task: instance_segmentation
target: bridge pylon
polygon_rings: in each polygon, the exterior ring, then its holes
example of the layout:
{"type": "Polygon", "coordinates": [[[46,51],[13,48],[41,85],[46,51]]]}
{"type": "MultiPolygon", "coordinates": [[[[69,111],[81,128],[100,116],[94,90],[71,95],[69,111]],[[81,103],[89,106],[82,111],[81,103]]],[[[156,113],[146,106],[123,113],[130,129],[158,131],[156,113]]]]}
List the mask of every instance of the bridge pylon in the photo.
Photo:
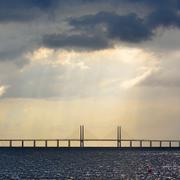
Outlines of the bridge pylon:
{"type": "Polygon", "coordinates": [[[84,147],[84,125],[81,125],[80,128],[80,147],[84,147]]]}

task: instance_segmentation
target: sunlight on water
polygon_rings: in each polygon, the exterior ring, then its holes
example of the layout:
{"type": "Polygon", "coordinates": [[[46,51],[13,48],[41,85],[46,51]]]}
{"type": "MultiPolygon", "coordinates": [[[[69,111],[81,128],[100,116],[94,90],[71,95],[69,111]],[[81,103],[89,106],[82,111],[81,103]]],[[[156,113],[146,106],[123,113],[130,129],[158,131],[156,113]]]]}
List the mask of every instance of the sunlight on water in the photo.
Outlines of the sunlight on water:
{"type": "Polygon", "coordinates": [[[107,149],[60,149],[31,149],[0,149],[0,179],[14,179],[18,180],[20,179],[24,180],[31,179],[54,179],[58,180],[65,179],[113,179],[111,180],[120,179],[156,179],[160,178],[169,179],[180,179],[180,152],[173,150],[170,151],[166,150],[129,150],[107,149]]]}

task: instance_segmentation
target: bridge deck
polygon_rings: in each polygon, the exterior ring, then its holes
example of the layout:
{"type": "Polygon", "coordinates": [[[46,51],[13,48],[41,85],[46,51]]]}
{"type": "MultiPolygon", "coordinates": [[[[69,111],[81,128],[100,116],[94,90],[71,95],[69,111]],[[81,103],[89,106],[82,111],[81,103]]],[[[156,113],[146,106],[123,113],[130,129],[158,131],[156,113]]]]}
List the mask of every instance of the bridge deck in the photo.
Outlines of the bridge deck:
{"type": "MultiPolygon", "coordinates": [[[[0,147],[17,147],[17,145],[15,145],[17,142],[21,144],[18,145],[18,147],[30,147],[25,144],[26,142],[30,142],[32,143],[31,147],[40,147],[36,144],[39,142],[43,142],[43,146],[42,144],[41,147],[54,147],[54,146],[47,144],[51,142],[52,142],[56,143],[56,147],[62,147],[64,146],[60,144],[63,142],[67,142],[67,147],[74,147],[71,142],[78,142],[80,145],[80,147],[84,147],[85,142],[117,142],[117,145],[112,146],[115,147],[180,147],[180,140],[159,140],[153,139],[155,140],[145,139],[0,139],[0,147]],[[126,143],[126,145],[123,145],[123,143],[126,143]],[[135,143],[137,144],[132,144],[135,143]]],[[[88,146],[87,144],[86,148],[88,146]]]]}

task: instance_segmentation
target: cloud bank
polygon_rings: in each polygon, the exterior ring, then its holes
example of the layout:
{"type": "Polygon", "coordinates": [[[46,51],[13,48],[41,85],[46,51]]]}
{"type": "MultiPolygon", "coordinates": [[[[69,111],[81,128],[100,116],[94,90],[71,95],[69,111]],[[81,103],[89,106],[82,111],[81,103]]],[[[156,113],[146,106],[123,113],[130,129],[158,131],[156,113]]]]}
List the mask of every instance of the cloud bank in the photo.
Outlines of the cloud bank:
{"type": "MultiPolygon", "coordinates": [[[[161,0],[157,1],[141,0],[103,0],[99,1],[95,0],[43,0],[30,0],[26,1],[20,0],[0,0],[0,38],[1,42],[0,47],[0,81],[9,87],[6,91],[2,93],[1,97],[11,97],[35,98],[85,96],[91,96],[96,94],[103,94],[99,87],[103,84],[111,84],[115,88],[122,87],[121,83],[126,82],[125,84],[131,87],[149,87],[161,84],[165,87],[178,86],[174,81],[179,81],[179,72],[169,69],[170,64],[169,59],[174,63],[178,61],[172,54],[175,50],[178,51],[180,44],[178,38],[180,34],[179,30],[180,24],[180,2],[177,0],[161,0]],[[126,52],[127,47],[131,49],[130,52],[136,49],[141,49],[141,54],[143,58],[136,57],[136,53],[132,53],[134,57],[127,64],[123,64],[131,55],[128,50],[127,54],[122,57],[119,53],[112,54],[107,51],[112,52],[112,49],[126,52]],[[38,52],[43,48],[47,50],[39,52],[39,60],[34,58],[32,54],[38,52]],[[51,51],[51,55],[46,59],[45,54],[51,51]],[[144,61],[139,64],[137,62],[138,58],[144,61]],[[88,59],[93,56],[97,56],[92,60],[88,59]],[[149,57],[143,55],[145,51],[149,57]],[[173,56],[167,56],[166,52],[173,56]],[[105,51],[106,57],[102,55],[105,51]]],[[[108,86],[104,91],[114,93],[113,88],[108,86]]]]}

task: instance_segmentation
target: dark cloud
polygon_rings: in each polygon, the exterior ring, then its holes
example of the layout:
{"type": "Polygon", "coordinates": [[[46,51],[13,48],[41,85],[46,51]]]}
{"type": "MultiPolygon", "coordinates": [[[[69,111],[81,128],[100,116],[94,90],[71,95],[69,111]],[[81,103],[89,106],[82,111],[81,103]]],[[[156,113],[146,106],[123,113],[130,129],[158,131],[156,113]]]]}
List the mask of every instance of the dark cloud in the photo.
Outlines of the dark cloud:
{"type": "MultiPolygon", "coordinates": [[[[0,0],[0,23],[14,22],[15,23],[22,23],[26,22],[32,32],[27,31],[27,37],[34,42],[30,44],[28,42],[26,50],[32,49],[32,45],[37,44],[37,46],[41,45],[52,48],[63,48],[79,50],[79,49],[88,50],[97,50],[111,47],[113,43],[116,43],[122,41],[135,44],[151,40],[155,37],[157,28],[160,27],[166,28],[173,27],[180,27],[180,14],[179,16],[180,2],[177,0],[104,0],[99,1],[97,0],[52,0],[27,0],[29,1],[21,0],[0,0]],[[52,23],[46,30],[38,31],[38,29],[42,23],[48,24],[52,23]],[[104,10],[101,8],[103,3],[109,6],[117,7],[108,12],[108,8],[104,10]],[[63,20],[71,26],[64,34],[63,28],[64,28],[63,20]],[[71,12],[69,11],[63,14],[64,11],[69,8],[73,11],[73,7],[76,7],[76,11],[79,8],[79,12],[71,12]],[[33,22],[36,18],[44,17],[43,22],[38,19],[38,25],[33,22]],[[93,13],[90,9],[90,5],[96,9],[93,13]],[[123,7],[129,9],[126,11],[120,12],[123,7]],[[142,15],[139,9],[143,10],[146,12],[142,15]],[[50,21],[49,17],[53,17],[54,21],[50,21]],[[38,42],[42,38],[42,44],[38,42]],[[83,11],[83,13],[78,13],[83,11]]],[[[16,43],[17,48],[12,48],[10,54],[3,50],[0,51],[0,56],[4,59],[9,59],[17,56],[21,48],[20,46],[18,49],[18,43],[16,43]]],[[[21,55],[24,50],[22,49],[21,55]]]]}
{"type": "MultiPolygon", "coordinates": [[[[102,1],[94,0],[65,0],[67,1],[61,0],[26,0],[28,1],[22,0],[0,0],[0,22],[24,22],[32,20],[36,18],[37,18],[43,14],[49,15],[51,16],[57,9],[67,7],[73,6],[80,7],[80,9],[82,5],[88,5],[92,4],[96,7],[97,4],[109,4],[113,6],[123,6],[123,4],[136,4],[143,7],[144,6],[155,9],[155,10],[170,9],[174,11],[178,10],[180,7],[180,2],[177,0],[124,0],[100,0],[102,1]]],[[[99,11],[101,11],[100,8],[99,11]]]]}
{"type": "Polygon", "coordinates": [[[108,38],[116,39],[124,41],[133,42],[139,42],[150,39],[153,33],[151,31],[145,24],[143,19],[139,18],[136,14],[130,14],[122,16],[119,15],[115,13],[103,12],[101,12],[95,15],[90,15],[78,18],[79,19],[71,19],[70,21],[70,25],[71,25],[78,29],[91,31],[91,29],[93,29],[98,26],[105,30],[107,34],[108,38]]]}
{"type": "Polygon", "coordinates": [[[0,0],[1,8],[5,8],[10,9],[10,8],[14,9],[12,8],[16,9],[23,8],[21,9],[26,8],[32,8],[37,7],[41,9],[45,9],[50,7],[54,5],[54,3],[56,3],[59,1],[57,0],[30,0],[26,1],[22,0],[12,0],[14,1],[8,0],[0,0]]]}
{"type": "MultiPolygon", "coordinates": [[[[131,3],[140,5],[147,6],[151,8],[160,9],[176,9],[178,8],[179,0],[122,0],[122,1],[120,0],[119,2],[127,3],[131,3]]],[[[113,3],[114,0],[112,0],[113,3]]]]}
{"type": "MultiPolygon", "coordinates": [[[[147,6],[151,7],[151,11],[143,17],[138,16],[138,14],[132,13],[124,15],[120,15],[114,12],[100,12],[96,14],[91,15],[87,15],[76,18],[71,18],[68,23],[77,31],[81,31],[84,33],[93,33],[95,28],[99,30],[99,34],[104,34],[109,41],[114,40],[119,41],[119,40],[131,43],[137,43],[152,39],[152,38],[156,33],[156,29],[159,27],[167,28],[171,27],[175,27],[179,28],[180,24],[180,17],[178,5],[178,1],[168,1],[170,0],[164,1],[154,1],[140,0],[135,2],[138,4],[143,4],[147,6]]],[[[136,3],[133,1],[129,0],[128,3],[136,3]]]]}
{"type": "Polygon", "coordinates": [[[108,48],[110,45],[110,43],[104,38],[99,36],[91,35],[86,34],[88,35],[83,34],[79,35],[69,35],[54,34],[50,35],[45,35],[43,38],[43,45],[44,45],[51,48],[61,48],[78,49],[87,49],[91,50],[108,48]]]}
{"type": "Polygon", "coordinates": [[[26,1],[22,0],[12,0],[14,1],[8,0],[0,0],[0,22],[26,22],[31,21],[37,18],[46,13],[50,13],[50,10],[55,8],[55,4],[59,1],[55,0],[30,0],[26,1]]]}
{"type": "Polygon", "coordinates": [[[112,41],[115,40],[119,41],[119,40],[133,43],[137,43],[143,41],[151,39],[153,32],[145,25],[144,20],[140,18],[135,14],[130,14],[122,16],[115,13],[107,12],[101,12],[94,15],[88,15],[78,18],[70,18],[69,24],[74,27],[72,31],[80,33],[77,35],[55,34],[47,35],[43,36],[43,45],[47,47],[56,48],[68,48],[79,49],[79,48],[87,50],[89,49],[94,50],[103,49],[112,46],[112,41]]]}
{"type": "Polygon", "coordinates": [[[46,16],[51,17],[58,11],[68,7],[78,7],[82,5],[89,4],[100,4],[105,2],[104,0],[100,2],[96,0],[75,0],[77,1],[71,0],[12,0],[0,0],[0,23],[16,22],[20,22],[22,23],[32,21],[42,16],[46,16]]]}
{"type": "Polygon", "coordinates": [[[179,28],[180,26],[180,17],[178,13],[178,12],[170,10],[171,9],[160,9],[162,10],[152,12],[147,18],[147,26],[148,26],[153,29],[158,27],[161,26],[165,28],[170,27],[168,26],[177,27],[179,28]]]}
{"type": "MultiPolygon", "coordinates": [[[[135,3],[140,6],[145,6],[149,9],[151,10],[149,14],[148,13],[146,18],[144,19],[148,21],[147,24],[148,26],[152,25],[154,27],[160,26],[161,25],[165,27],[175,25],[175,26],[179,26],[180,17],[179,13],[180,7],[180,1],[178,0],[135,0],[127,0],[126,2],[131,3],[135,3]]],[[[125,3],[125,1],[123,2],[125,3]]]]}
{"type": "MultiPolygon", "coordinates": [[[[69,0],[65,1],[61,0],[30,0],[26,1],[22,0],[13,0],[15,1],[7,0],[0,0],[0,22],[28,22],[40,17],[42,15],[52,16],[57,10],[62,8],[66,6],[80,6],[84,4],[110,4],[114,5],[125,4],[136,4],[141,7],[146,6],[152,11],[144,17],[139,17],[137,12],[124,15],[119,15],[118,12],[101,12],[100,13],[101,9],[99,9],[99,13],[92,15],[88,15],[77,18],[72,17],[69,23],[73,26],[76,31],[84,30],[83,34],[88,33],[94,33],[94,28],[101,25],[101,31],[99,27],[99,30],[100,35],[104,30],[106,30],[106,34],[104,34],[104,39],[109,38],[109,40],[121,40],[127,42],[136,43],[148,40],[150,40],[153,34],[155,29],[160,26],[166,27],[169,26],[179,27],[180,23],[180,19],[178,11],[180,7],[180,4],[178,0],[150,0],[152,1],[146,0],[103,0],[99,1],[95,0],[76,0],[78,1],[69,0]]],[[[51,36],[46,37],[49,39],[45,43],[46,46],[50,42],[49,46],[56,47],[65,45],[65,47],[72,46],[70,47],[75,47],[74,41],[77,43],[77,47],[81,46],[80,43],[84,46],[83,42],[79,42],[80,40],[85,41],[87,40],[87,49],[92,42],[88,42],[92,38],[86,37],[83,38],[72,35],[67,36],[63,39],[60,34],[59,37],[56,36],[59,40],[52,39],[51,41],[49,38],[51,36]],[[65,38],[69,42],[65,43],[65,38]],[[61,44],[60,40],[64,41],[61,44]]],[[[99,42],[97,38],[97,40],[97,45],[99,42]]],[[[51,37],[54,38],[55,34],[51,37]]],[[[61,12],[57,14],[61,15],[61,12]]]]}

